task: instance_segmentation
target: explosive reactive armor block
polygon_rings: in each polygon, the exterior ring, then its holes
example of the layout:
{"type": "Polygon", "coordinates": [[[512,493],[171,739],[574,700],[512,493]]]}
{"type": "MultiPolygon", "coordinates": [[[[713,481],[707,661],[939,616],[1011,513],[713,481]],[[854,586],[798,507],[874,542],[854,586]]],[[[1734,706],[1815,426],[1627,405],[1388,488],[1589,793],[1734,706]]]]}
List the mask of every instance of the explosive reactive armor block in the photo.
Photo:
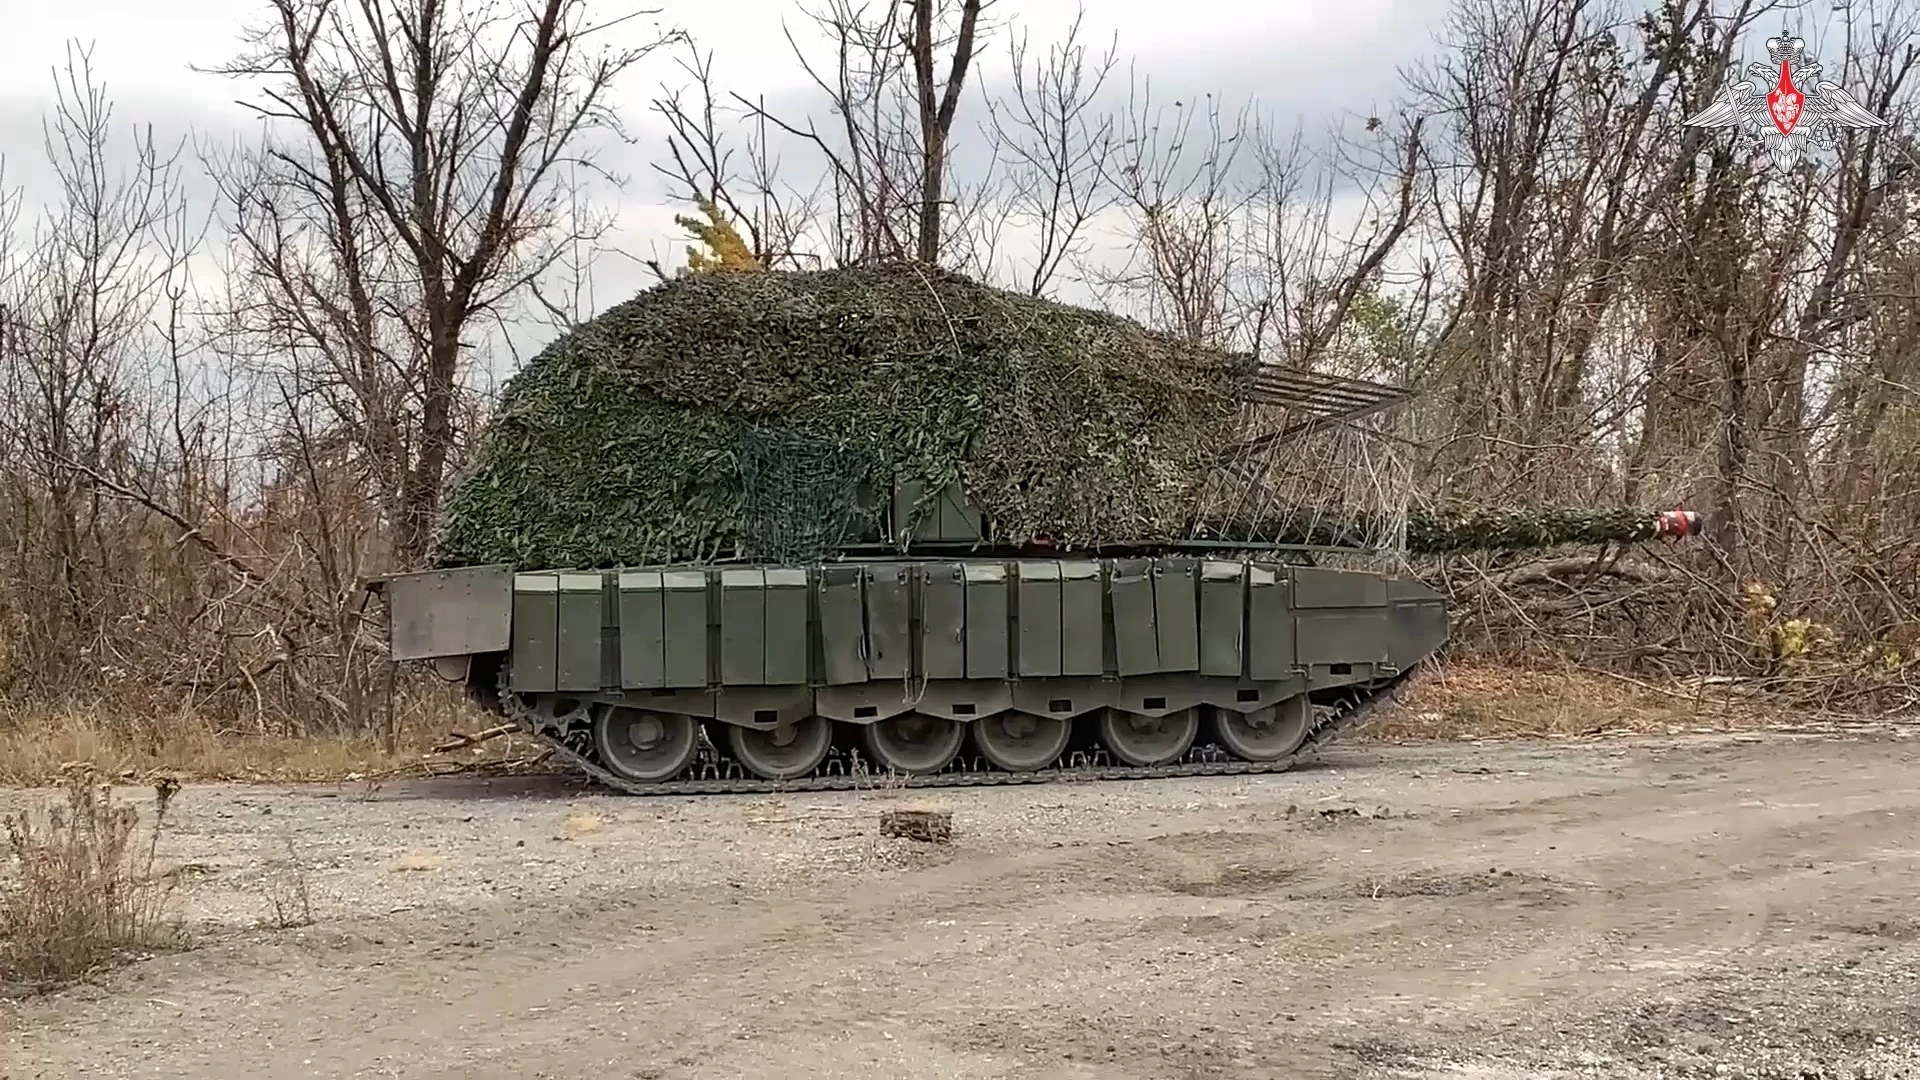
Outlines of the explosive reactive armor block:
{"type": "Polygon", "coordinates": [[[727,719],[723,696],[730,689],[871,690],[877,716],[911,705],[894,683],[1015,684],[1043,689],[1053,681],[1073,681],[1078,712],[1099,704],[1129,704],[1151,711],[1169,696],[1233,707],[1249,684],[1280,684],[1295,691],[1359,682],[1396,673],[1443,643],[1447,625],[1438,595],[1412,579],[1255,561],[1168,559],[891,561],[782,567],[707,567],[518,573],[490,567],[433,572],[438,592],[398,578],[396,625],[408,628],[393,650],[410,658],[467,655],[476,641],[503,644],[511,691],[605,696],[672,695],[699,703],[702,714],[727,719]],[[465,614],[458,623],[426,615],[443,594],[465,614]]]}

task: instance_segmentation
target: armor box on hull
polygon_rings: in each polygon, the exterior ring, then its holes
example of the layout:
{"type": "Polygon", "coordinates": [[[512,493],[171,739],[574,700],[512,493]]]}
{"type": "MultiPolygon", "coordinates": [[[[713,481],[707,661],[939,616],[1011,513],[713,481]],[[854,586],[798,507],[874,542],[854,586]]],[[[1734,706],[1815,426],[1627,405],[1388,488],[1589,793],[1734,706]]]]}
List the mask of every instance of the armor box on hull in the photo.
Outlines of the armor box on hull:
{"type": "Polygon", "coordinates": [[[970,741],[987,768],[1027,773],[1059,768],[1072,746],[1090,747],[1136,769],[1170,765],[1208,747],[1228,759],[1276,766],[1298,751],[1316,726],[1315,702],[1388,684],[1446,642],[1447,618],[1441,596],[1414,579],[1248,558],[1165,556],[1140,558],[904,558],[794,565],[718,565],[526,572],[495,565],[388,578],[395,659],[429,659],[553,741],[570,745],[626,785],[656,785],[685,777],[702,755],[700,728],[711,750],[763,781],[793,780],[817,773],[840,749],[880,770],[925,777],[951,770],[970,741]]]}

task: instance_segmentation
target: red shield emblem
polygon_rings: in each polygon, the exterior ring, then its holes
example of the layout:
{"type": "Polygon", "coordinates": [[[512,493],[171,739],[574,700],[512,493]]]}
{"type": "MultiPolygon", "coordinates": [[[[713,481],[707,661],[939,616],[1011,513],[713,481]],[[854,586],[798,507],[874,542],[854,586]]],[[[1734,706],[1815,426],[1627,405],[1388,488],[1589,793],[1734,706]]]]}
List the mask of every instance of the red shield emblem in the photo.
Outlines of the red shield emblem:
{"type": "Polygon", "coordinates": [[[1779,83],[1769,92],[1766,99],[1769,113],[1782,136],[1790,136],[1803,111],[1805,99],[1793,83],[1788,62],[1782,61],[1779,83]]]}

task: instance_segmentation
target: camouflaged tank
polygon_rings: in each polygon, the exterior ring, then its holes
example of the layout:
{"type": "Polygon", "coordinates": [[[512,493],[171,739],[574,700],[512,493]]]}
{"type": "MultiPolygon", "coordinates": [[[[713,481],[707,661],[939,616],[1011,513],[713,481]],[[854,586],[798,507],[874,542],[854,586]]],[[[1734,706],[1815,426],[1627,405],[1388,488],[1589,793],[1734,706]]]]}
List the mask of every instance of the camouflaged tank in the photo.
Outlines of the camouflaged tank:
{"type": "MultiPolygon", "coordinates": [[[[384,577],[393,661],[427,662],[550,747],[556,756],[616,789],[637,794],[853,788],[886,776],[911,785],[957,785],[1282,771],[1387,700],[1450,636],[1443,597],[1409,576],[1314,565],[1338,544],[1206,539],[1069,555],[1048,550],[1045,538],[1000,538],[956,486],[932,501],[897,483],[882,514],[890,534],[809,562],[754,561],[590,569],[471,566],[384,577]]],[[[1271,376],[1266,390],[1331,424],[1404,399],[1395,387],[1318,377],[1287,390],[1271,376]]],[[[1636,540],[1698,531],[1693,514],[1616,511],[1611,518],[1573,524],[1571,534],[1636,540]]],[[[1499,519],[1467,534],[1496,538],[1528,534],[1499,519]]]]}

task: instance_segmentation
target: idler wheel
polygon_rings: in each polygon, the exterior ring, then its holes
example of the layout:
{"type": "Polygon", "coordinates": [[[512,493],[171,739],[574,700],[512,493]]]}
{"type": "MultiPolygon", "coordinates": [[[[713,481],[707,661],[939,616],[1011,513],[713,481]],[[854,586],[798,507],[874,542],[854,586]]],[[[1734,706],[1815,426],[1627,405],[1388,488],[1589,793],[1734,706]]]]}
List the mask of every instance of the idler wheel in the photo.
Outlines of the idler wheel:
{"type": "Polygon", "coordinates": [[[1012,772],[1030,772],[1050,766],[1065,753],[1072,735],[1073,726],[1070,718],[1041,716],[1017,711],[1009,711],[975,721],[972,726],[975,742],[982,756],[998,768],[1012,772]]]}
{"type": "Polygon", "coordinates": [[[765,780],[791,780],[810,774],[825,760],[832,745],[833,729],[832,722],[823,717],[810,716],[791,723],[783,723],[769,729],[759,729],[725,723],[728,750],[747,770],[765,780]]]}
{"type": "Polygon", "coordinates": [[[602,763],[617,776],[635,783],[654,783],[674,779],[692,763],[698,751],[698,722],[691,716],[653,711],[618,705],[601,705],[595,712],[592,728],[595,749],[602,763]]]}
{"type": "Polygon", "coordinates": [[[866,749],[873,759],[882,767],[905,775],[928,775],[941,771],[958,756],[966,737],[966,724],[913,711],[869,724],[864,731],[866,749]]]}
{"type": "Polygon", "coordinates": [[[1283,759],[1295,753],[1305,741],[1311,729],[1314,708],[1305,693],[1245,714],[1221,708],[1214,709],[1214,733],[1220,744],[1235,757],[1248,762],[1270,762],[1283,759]]]}
{"type": "Polygon", "coordinates": [[[1111,708],[1104,710],[1099,721],[1100,740],[1110,752],[1126,764],[1137,767],[1156,766],[1176,761],[1190,749],[1200,730],[1200,711],[1195,707],[1176,711],[1161,717],[1153,717],[1111,708]]]}

